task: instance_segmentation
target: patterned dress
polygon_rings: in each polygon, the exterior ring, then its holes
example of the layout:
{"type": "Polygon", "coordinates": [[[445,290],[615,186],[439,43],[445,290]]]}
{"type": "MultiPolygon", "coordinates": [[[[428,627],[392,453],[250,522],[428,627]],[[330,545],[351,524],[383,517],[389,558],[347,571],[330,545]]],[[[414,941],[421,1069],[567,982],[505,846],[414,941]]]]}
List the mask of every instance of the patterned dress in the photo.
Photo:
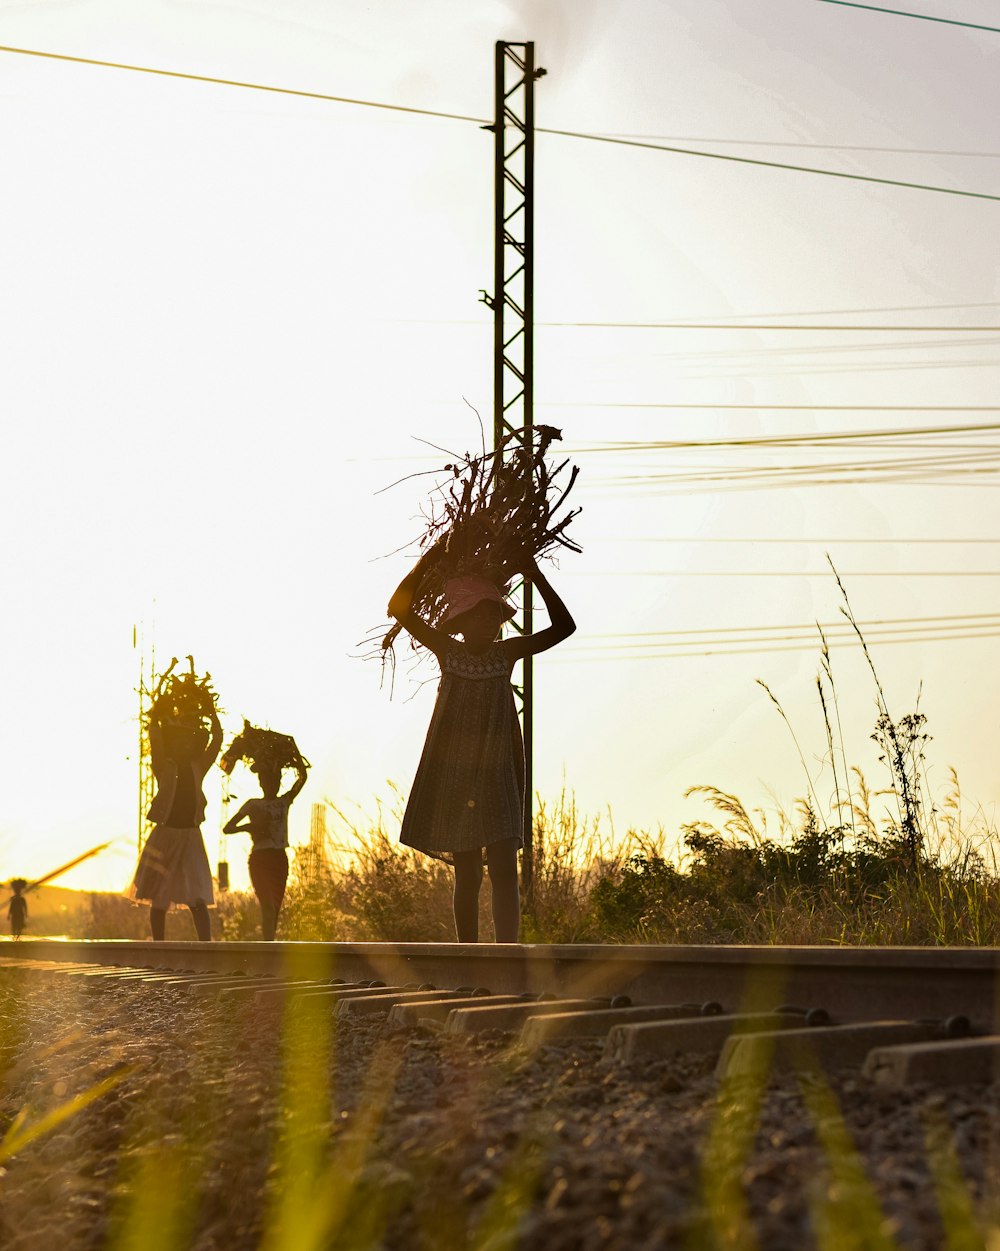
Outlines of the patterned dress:
{"type": "Polygon", "coordinates": [[[451,863],[455,852],[474,850],[511,837],[521,846],[524,796],[524,749],[511,683],[512,664],[499,644],[477,655],[456,639],[449,644],[441,660],[442,675],[432,717],[402,823],[401,843],[451,863]]]}

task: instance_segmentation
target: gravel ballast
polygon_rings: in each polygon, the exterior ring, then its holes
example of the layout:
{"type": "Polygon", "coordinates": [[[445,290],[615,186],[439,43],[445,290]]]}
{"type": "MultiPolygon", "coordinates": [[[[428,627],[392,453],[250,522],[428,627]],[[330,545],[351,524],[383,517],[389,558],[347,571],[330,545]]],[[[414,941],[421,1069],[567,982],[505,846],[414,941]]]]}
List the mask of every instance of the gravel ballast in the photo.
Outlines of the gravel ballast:
{"type": "Polygon", "coordinates": [[[177,990],[0,968],[0,1138],[27,1107],[20,1133],[109,1076],[118,1084],[0,1163],[0,1246],[6,1251],[93,1251],[156,1246],[157,1251],[255,1251],[259,1248],[512,1249],[769,1248],[939,1248],[984,1246],[998,1235],[998,1085],[881,1091],[852,1069],[819,1079],[791,1074],[721,1086],[713,1074],[716,1054],[686,1054],[648,1063],[609,1067],[600,1063],[603,1039],[559,1043],[528,1053],[510,1036],[449,1037],[429,1031],[390,1032],[383,1013],[336,1023],[328,1041],[329,1012],[297,1012],[285,1029],[280,1009],[188,997],[177,990]]]}

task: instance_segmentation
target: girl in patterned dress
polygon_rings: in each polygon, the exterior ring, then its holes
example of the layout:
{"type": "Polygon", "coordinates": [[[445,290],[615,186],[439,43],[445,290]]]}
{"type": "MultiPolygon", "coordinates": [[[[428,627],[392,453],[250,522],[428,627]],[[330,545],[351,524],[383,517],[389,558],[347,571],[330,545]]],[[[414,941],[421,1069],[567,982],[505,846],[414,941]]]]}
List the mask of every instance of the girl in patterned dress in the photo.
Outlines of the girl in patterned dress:
{"type": "Polygon", "coordinates": [[[429,552],[402,582],[389,601],[388,613],[437,658],[442,674],[433,714],[403,819],[401,843],[451,863],[455,869],[454,912],[458,942],[478,942],[478,904],[485,857],[491,884],[495,941],[517,942],[520,916],[516,854],[523,841],[524,751],[511,683],[512,668],[522,658],[548,650],[572,634],[576,626],[567,608],[527,552],[519,569],[539,590],[551,623],[539,633],[500,640],[500,626],[514,615],[498,588],[483,577],[456,577],[445,585],[448,608],[438,629],[415,613],[412,602],[425,570],[429,552]]]}

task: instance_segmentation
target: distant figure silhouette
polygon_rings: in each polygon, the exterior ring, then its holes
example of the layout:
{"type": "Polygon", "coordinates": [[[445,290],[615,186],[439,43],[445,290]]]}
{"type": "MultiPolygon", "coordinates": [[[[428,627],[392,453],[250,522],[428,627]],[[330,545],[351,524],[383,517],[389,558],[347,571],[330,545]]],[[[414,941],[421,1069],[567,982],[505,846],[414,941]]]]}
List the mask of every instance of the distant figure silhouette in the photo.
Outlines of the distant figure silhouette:
{"type": "Polygon", "coordinates": [[[211,933],[208,906],[214,903],[212,876],[200,829],[207,805],[201,785],[217,757],[222,743],[222,730],[214,705],[209,712],[210,734],[194,714],[175,718],[151,715],[149,732],[152,766],[158,789],[147,815],[155,824],[143,848],[130,892],[132,899],[150,902],[151,935],[156,942],[164,940],[166,912],[172,904],[184,904],[190,909],[199,940],[210,941],[211,933]]]}
{"type": "Polygon", "coordinates": [[[502,624],[514,615],[497,586],[478,576],[457,577],[446,583],[447,610],[438,629],[416,614],[411,604],[432,553],[426,553],[390,598],[388,613],[437,657],[442,674],[432,718],[403,819],[400,842],[455,865],[454,912],[458,942],[478,942],[479,899],[485,854],[491,885],[495,941],[516,943],[520,924],[517,851],[522,844],[525,776],[523,741],[510,683],[515,662],[558,645],[576,630],[572,616],[527,552],[522,553],[519,570],[539,588],[551,625],[537,634],[499,639],[502,624]]]}
{"type": "Polygon", "coordinates": [[[11,881],[10,886],[14,893],[8,904],[8,917],[13,938],[17,941],[21,936],[25,927],[28,915],[28,905],[23,893],[28,884],[27,879],[17,878],[11,881]]]}
{"type": "MultiPolygon", "coordinates": [[[[300,755],[294,765],[296,780],[283,795],[279,794],[283,768],[274,764],[259,763],[254,766],[262,791],[262,798],[249,799],[223,828],[226,834],[249,832],[253,843],[248,862],[251,880],[261,908],[263,940],[271,942],[275,939],[278,918],[283,900],[288,876],[288,816],[290,806],[307,781],[306,763],[300,755]]],[[[233,748],[222,763],[225,768],[233,748]]]]}

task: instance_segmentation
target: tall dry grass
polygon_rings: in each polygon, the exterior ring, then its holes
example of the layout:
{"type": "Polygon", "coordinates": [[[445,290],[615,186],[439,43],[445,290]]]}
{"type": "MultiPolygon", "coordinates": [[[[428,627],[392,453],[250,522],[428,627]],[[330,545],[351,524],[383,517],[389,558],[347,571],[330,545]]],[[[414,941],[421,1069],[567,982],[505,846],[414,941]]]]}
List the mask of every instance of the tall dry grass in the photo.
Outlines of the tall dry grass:
{"type": "MultiPolygon", "coordinates": [[[[860,806],[853,834],[819,821],[807,801],[801,802],[796,823],[785,813],[772,814],[773,834],[761,814],[749,812],[737,797],[711,787],[693,788],[711,808],[707,818],[685,826],[681,856],[668,856],[664,830],[616,832],[609,814],[601,818],[582,815],[568,790],[551,802],[538,801],[535,818],[534,908],[523,917],[521,941],[549,943],[600,943],[950,945],[1000,945],[1000,881],[992,855],[996,833],[980,814],[970,826],[961,824],[959,810],[942,806],[932,830],[920,843],[914,868],[910,841],[892,822],[877,828],[870,811],[860,806]]],[[[393,817],[380,808],[374,820],[346,825],[329,864],[316,873],[304,858],[294,865],[278,936],[289,940],[452,942],[451,868],[399,845],[393,817]]],[[[253,899],[231,894],[220,902],[218,918],[222,938],[256,937],[259,923],[253,899]]],[[[491,937],[488,877],[481,897],[481,936],[491,937]]]]}
{"type": "MultiPolygon", "coordinates": [[[[946,796],[928,808],[914,864],[912,842],[891,819],[878,822],[872,811],[873,793],[859,774],[854,778],[853,827],[820,819],[806,797],[795,813],[750,811],[735,795],[706,785],[689,790],[707,803],[706,817],[683,827],[681,854],[669,855],[664,830],[616,832],[610,812],[598,818],[580,812],[571,790],[536,803],[534,826],[534,899],[522,922],[521,941],[548,943],[714,943],[920,945],[1000,945],[1000,879],[995,858],[996,831],[980,809],[967,812],[953,771],[946,796]]],[[[453,941],[451,867],[398,844],[399,795],[389,809],[378,806],[374,816],[349,819],[339,810],[340,834],[325,864],[317,867],[305,853],[295,857],[278,935],[287,941],[453,941]]],[[[76,926],[80,937],[146,938],[149,914],[119,896],[94,894],[76,926]]],[[[235,942],[260,938],[260,914],[252,894],[221,892],[213,917],[214,937],[235,942]]],[[[194,939],[190,917],[184,909],[168,917],[168,938],[194,939]]],[[[480,934],[486,941],[492,936],[488,876],[481,897],[480,934]]]]}
{"type": "MultiPolygon", "coordinates": [[[[749,810],[739,797],[711,785],[689,788],[709,806],[708,817],[682,827],[682,854],[667,857],[664,832],[630,831],[618,838],[609,812],[603,820],[579,813],[572,792],[563,791],[552,803],[536,798],[534,825],[534,890],[521,930],[524,942],[620,942],[919,945],[1000,945],[1000,879],[995,826],[978,807],[969,812],[953,768],[943,797],[933,789],[926,755],[930,739],[918,689],[913,710],[896,716],[842,582],[831,565],[842,599],[842,613],[856,634],[876,691],[876,719],[869,737],[877,746],[884,777],[874,786],[850,760],[830,650],[821,628],[817,679],[823,746],[807,755],[777,695],[760,683],[787,727],[802,765],[806,792],[792,812],[749,810]]],[[[395,841],[404,798],[396,790],[389,818],[380,805],[376,820],[359,823],[337,813],[345,831],[335,856],[339,867],[321,882],[297,876],[290,893],[286,936],[431,941],[452,938],[450,870],[401,846],[395,841]]],[[[489,935],[488,888],[482,895],[481,933],[489,935]]]]}
{"type": "MultiPolygon", "coordinates": [[[[850,760],[830,650],[821,629],[816,685],[821,713],[821,750],[805,750],[776,693],[760,683],[787,728],[802,766],[805,792],[791,811],[750,809],[735,795],[714,786],[693,786],[686,794],[705,800],[708,815],[681,828],[681,854],[667,855],[664,830],[616,832],[610,812],[598,818],[579,812],[572,791],[535,801],[533,892],[522,923],[522,941],[552,943],[605,942],[924,945],[1000,945],[1000,876],[995,825],[980,808],[966,804],[954,769],[941,796],[932,785],[926,754],[931,741],[918,690],[913,710],[896,717],[842,583],[833,569],[843,599],[842,612],[856,633],[876,691],[876,718],[872,732],[884,776],[873,786],[850,760]]],[[[324,866],[296,857],[278,935],[291,940],[435,942],[453,939],[451,868],[400,845],[397,838],[406,798],[394,787],[390,803],[353,816],[330,805],[338,835],[324,866]]],[[[85,935],[138,937],[146,915],[113,898],[95,896],[85,935]]],[[[217,936],[232,940],[258,937],[259,917],[253,897],[231,893],[221,896],[215,922],[217,936]]],[[[488,883],[481,895],[480,934],[491,936],[488,883]]],[[[182,938],[191,921],[184,915],[170,920],[182,938]]]]}

